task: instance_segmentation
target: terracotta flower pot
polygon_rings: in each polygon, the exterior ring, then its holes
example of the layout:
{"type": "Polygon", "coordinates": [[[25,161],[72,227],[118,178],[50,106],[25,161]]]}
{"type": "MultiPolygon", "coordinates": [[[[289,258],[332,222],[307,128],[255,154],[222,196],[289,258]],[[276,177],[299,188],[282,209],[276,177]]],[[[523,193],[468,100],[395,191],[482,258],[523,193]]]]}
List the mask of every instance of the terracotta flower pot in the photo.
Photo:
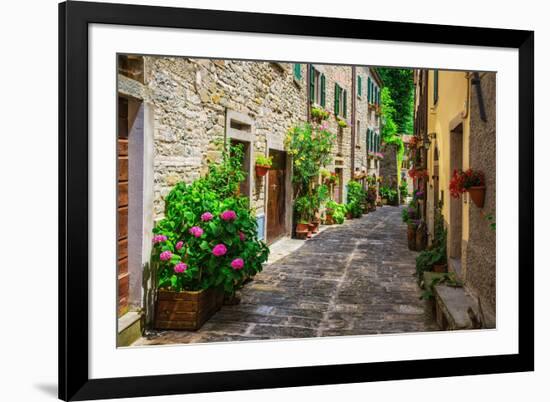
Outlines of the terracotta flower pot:
{"type": "Polygon", "coordinates": [[[433,272],[439,273],[443,273],[447,272],[447,264],[434,264],[433,267],[433,272]]]}
{"type": "Polygon", "coordinates": [[[296,237],[299,239],[305,239],[308,237],[309,231],[309,224],[307,223],[298,223],[296,226],[296,237]]]}
{"type": "Polygon", "coordinates": [[[467,189],[467,190],[470,195],[470,197],[474,203],[478,208],[483,208],[486,188],[485,186],[474,186],[476,187],[471,187],[467,189]]]}
{"type": "Polygon", "coordinates": [[[257,165],[255,166],[256,174],[257,176],[262,177],[266,175],[270,168],[271,167],[265,166],[257,165]]]}
{"type": "Polygon", "coordinates": [[[334,219],[332,215],[330,214],[326,214],[324,223],[327,225],[333,225],[334,223],[334,219]]]}

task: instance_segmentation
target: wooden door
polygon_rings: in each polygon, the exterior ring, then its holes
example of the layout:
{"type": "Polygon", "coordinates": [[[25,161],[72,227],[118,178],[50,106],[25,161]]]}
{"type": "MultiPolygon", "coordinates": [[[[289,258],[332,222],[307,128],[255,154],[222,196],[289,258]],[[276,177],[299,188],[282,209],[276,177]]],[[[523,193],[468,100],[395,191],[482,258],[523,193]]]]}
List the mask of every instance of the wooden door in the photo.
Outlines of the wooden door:
{"type": "Polygon", "coordinates": [[[273,162],[272,167],[269,171],[268,175],[267,228],[267,241],[269,245],[285,234],[286,208],[285,202],[286,194],[285,184],[286,178],[286,154],[280,151],[270,150],[270,154],[273,158],[273,162]]]}
{"type": "Polygon", "coordinates": [[[119,96],[118,107],[118,131],[117,158],[118,162],[117,193],[117,217],[118,265],[117,269],[118,283],[118,312],[120,316],[128,310],[129,284],[128,261],[128,176],[128,136],[129,132],[128,121],[128,99],[119,96]]]}
{"type": "Polygon", "coordinates": [[[343,199],[343,170],[340,168],[336,168],[335,171],[336,175],[338,179],[334,186],[333,200],[338,203],[342,203],[343,202],[342,197],[343,199]]]}
{"type": "MultiPolygon", "coordinates": [[[[450,222],[449,257],[459,260],[461,259],[462,251],[462,207],[463,195],[458,198],[459,199],[450,197],[450,222]]],[[[450,145],[450,172],[452,173],[454,170],[461,171],[463,167],[463,140],[462,123],[457,128],[450,133],[451,138],[450,145]]]]}

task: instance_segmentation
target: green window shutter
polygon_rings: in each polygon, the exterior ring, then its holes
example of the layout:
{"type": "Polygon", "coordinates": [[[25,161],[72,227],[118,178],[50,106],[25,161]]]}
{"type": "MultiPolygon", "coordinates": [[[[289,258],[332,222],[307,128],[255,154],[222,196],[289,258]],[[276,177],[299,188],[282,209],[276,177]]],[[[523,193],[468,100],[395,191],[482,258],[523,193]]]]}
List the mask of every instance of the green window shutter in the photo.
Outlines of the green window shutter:
{"type": "Polygon", "coordinates": [[[372,138],[372,132],[369,128],[368,130],[367,139],[367,148],[369,152],[371,152],[372,138]]]}
{"type": "Polygon", "coordinates": [[[371,92],[371,81],[370,77],[368,77],[367,86],[367,101],[370,102],[371,92]]]}
{"type": "Polygon", "coordinates": [[[343,117],[347,117],[347,92],[345,89],[343,92],[343,117]]]}
{"type": "Polygon", "coordinates": [[[339,88],[338,84],[335,84],[334,103],[334,112],[335,116],[337,116],[339,112],[339,92],[340,88],[339,88]]]}
{"type": "Polygon", "coordinates": [[[358,76],[357,79],[357,84],[358,86],[357,91],[359,96],[363,95],[362,94],[362,80],[361,76],[358,76]]]}
{"type": "Polygon", "coordinates": [[[320,97],[320,103],[322,107],[325,107],[326,103],[326,99],[325,76],[323,73],[320,77],[320,92],[321,90],[320,97]]]}
{"type": "Polygon", "coordinates": [[[369,150],[369,145],[370,135],[370,131],[367,127],[366,138],[366,149],[368,153],[369,150]]]}
{"type": "Polygon", "coordinates": [[[297,80],[301,80],[301,64],[295,63],[294,66],[294,76],[297,80]]]}
{"type": "Polygon", "coordinates": [[[376,102],[374,102],[378,105],[379,105],[380,93],[380,89],[381,88],[377,87],[376,92],[376,102]]]}
{"type": "Polygon", "coordinates": [[[309,82],[310,88],[310,101],[313,103],[315,95],[315,70],[311,64],[310,67],[310,75],[309,79],[310,83],[309,82]]]}

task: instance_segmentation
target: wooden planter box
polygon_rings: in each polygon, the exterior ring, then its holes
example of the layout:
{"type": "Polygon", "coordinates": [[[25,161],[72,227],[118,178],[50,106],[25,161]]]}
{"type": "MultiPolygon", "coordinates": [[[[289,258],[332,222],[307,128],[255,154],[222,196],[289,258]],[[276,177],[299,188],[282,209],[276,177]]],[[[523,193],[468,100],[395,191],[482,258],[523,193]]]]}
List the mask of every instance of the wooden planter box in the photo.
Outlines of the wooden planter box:
{"type": "Polygon", "coordinates": [[[175,292],[174,291],[158,290],[157,297],[154,326],[157,329],[198,330],[212,315],[220,309],[223,303],[224,295],[222,291],[215,289],[206,289],[208,290],[175,292]]]}

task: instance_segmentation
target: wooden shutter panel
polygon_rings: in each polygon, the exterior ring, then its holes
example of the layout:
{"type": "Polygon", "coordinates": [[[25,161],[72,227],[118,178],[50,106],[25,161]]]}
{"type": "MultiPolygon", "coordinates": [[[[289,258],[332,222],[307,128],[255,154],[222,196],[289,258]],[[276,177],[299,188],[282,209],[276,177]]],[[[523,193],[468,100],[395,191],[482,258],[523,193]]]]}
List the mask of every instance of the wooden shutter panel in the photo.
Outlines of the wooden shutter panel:
{"type": "Polygon", "coordinates": [[[371,92],[371,81],[370,77],[368,77],[367,86],[367,101],[370,102],[371,92]]]}
{"type": "Polygon", "coordinates": [[[358,95],[361,96],[362,94],[362,80],[361,76],[359,76],[357,77],[357,81],[358,89],[357,87],[358,95]]]}
{"type": "Polygon", "coordinates": [[[301,64],[295,63],[294,66],[294,75],[297,80],[301,80],[301,64]]]}
{"type": "Polygon", "coordinates": [[[323,73],[320,78],[320,83],[321,89],[320,87],[321,92],[320,97],[320,103],[322,107],[325,107],[326,103],[326,91],[325,76],[323,73]]]}
{"type": "Polygon", "coordinates": [[[367,129],[367,149],[369,153],[371,150],[371,134],[372,134],[370,129],[367,129]]]}
{"type": "Polygon", "coordinates": [[[310,80],[309,78],[310,84],[309,82],[310,88],[310,100],[313,104],[314,100],[315,94],[315,70],[311,64],[310,66],[310,80]]]}
{"type": "Polygon", "coordinates": [[[347,117],[347,92],[345,89],[343,92],[343,116],[346,117],[347,117]]]}
{"type": "Polygon", "coordinates": [[[339,112],[339,88],[338,84],[335,84],[335,89],[334,108],[334,112],[335,116],[337,116],[339,112]]]}

